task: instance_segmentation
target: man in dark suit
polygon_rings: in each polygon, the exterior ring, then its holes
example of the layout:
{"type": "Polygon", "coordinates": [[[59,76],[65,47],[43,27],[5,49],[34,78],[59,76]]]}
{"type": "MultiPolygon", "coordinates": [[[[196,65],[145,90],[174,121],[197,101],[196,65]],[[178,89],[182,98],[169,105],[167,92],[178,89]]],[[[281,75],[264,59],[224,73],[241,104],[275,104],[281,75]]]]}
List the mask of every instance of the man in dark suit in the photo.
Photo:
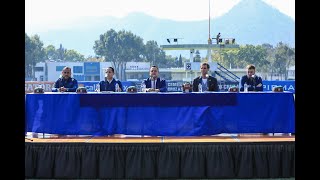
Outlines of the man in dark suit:
{"type": "Polygon", "coordinates": [[[153,66],[150,68],[149,75],[151,76],[142,82],[146,85],[146,92],[167,92],[166,81],[163,79],[159,77],[159,70],[157,66],[153,66]]]}
{"type": "Polygon", "coordinates": [[[240,91],[244,91],[244,84],[246,83],[248,86],[248,91],[263,91],[263,89],[262,78],[256,75],[255,74],[255,66],[251,64],[246,67],[247,71],[247,75],[242,76],[241,80],[241,84],[240,91]]]}
{"type": "Polygon", "coordinates": [[[200,89],[198,87],[200,83],[202,87],[202,91],[219,91],[217,79],[214,77],[209,75],[208,72],[210,68],[210,65],[207,63],[201,63],[201,67],[200,65],[201,71],[201,76],[198,77],[193,80],[193,92],[198,92],[199,90],[200,89]]]}

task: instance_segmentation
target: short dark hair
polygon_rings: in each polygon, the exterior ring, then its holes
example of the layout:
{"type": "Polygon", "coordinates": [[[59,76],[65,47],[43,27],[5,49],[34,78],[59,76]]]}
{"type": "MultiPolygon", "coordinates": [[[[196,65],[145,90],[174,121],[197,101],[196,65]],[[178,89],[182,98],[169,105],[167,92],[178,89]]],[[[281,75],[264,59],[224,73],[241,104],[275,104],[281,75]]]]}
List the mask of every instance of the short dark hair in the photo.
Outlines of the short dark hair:
{"type": "Polygon", "coordinates": [[[208,63],[204,62],[205,63],[201,63],[201,67],[202,65],[206,65],[208,69],[210,69],[210,65],[208,63]]]}
{"type": "Polygon", "coordinates": [[[114,74],[114,68],[113,67],[109,67],[106,69],[110,68],[114,74]]]}
{"type": "Polygon", "coordinates": [[[150,69],[153,67],[157,68],[158,71],[159,69],[156,65],[152,65],[150,69]]]}

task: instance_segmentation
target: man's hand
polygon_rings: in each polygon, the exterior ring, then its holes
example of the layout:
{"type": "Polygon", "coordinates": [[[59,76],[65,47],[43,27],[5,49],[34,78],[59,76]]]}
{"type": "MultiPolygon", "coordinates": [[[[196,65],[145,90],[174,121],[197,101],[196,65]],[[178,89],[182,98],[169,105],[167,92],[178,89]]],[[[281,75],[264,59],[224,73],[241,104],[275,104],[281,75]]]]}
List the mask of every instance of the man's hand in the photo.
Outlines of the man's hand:
{"type": "Polygon", "coordinates": [[[159,89],[149,88],[145,91],[148,92],[159,92],[160,90],[159,89]]]}
{"type": "Polygon", "coordinates": [[[63,87],[60,87],[59,90],[60,92],[64,92],[67,91],[67,88],[63,87]]]}
{"type": "Polygon", "coordinates": [[[148,88],[147,87],[146,92],[153,92],[155,90],[152,88],[148,88]]]}

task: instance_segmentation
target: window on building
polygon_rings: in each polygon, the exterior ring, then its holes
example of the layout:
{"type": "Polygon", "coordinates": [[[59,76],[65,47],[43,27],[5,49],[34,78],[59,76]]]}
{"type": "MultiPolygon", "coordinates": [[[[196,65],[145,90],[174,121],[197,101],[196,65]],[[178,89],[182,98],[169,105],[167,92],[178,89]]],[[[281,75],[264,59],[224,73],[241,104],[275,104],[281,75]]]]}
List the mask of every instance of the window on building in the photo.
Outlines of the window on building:
{"type": "Polygon", "coordinates": [[[40,81],[44,81],[44,77],[42,76],[40,76],[40,81]]]}
{"type": "Polygon", "coordinates": [[[100,76],[94,76],[94,81],[100,81],[100,76]]]}
{"type": "Polygon", "coordinates": [[[44,67],[35,67],[35,71],[38,72],[43,72],[44,71],[44,67]]]}
{"type": "Polygon", "coordinates": [[[73,75],[74,78],[78,81],[84,81],[84,76],[82,75],[73,75]]]}
{"type": "Polygon", "coordinates": [[[83,73],[83,67],[81,66],[73,66],[73,72],[76,73],[83,73]]]}
{"type": "Polygon", "coordinates": [[[65,66],[56,66],[56,71],[60,71],[58,72],[62,71],[65,66]]]}
{"type": "Polygon", "coordinates": [[[85,78],[85,81],[91,81],[91,76],[85,76],[84,80],[85,78]]]}

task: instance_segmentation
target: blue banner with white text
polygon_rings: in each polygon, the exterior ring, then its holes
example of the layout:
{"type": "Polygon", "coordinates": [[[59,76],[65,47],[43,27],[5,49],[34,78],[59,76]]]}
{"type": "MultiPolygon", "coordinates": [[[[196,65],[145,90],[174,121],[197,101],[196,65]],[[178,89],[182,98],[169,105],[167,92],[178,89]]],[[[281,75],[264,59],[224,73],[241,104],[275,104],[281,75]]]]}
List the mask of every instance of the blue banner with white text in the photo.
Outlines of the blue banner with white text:
{"type": "MultiPolygon", "coordinates": [[[[284,90],[285,91],[289,91],[293,93],[295,93],[295,81],[270,81],[264,80],[263,83],[263,91],[272,91],[272,88],[276,86],[282,86],[284,90]]],[[[182,87],[183,81],[166,81],[167,85],[168,92],[180,92],[182,91],[182,87]]],[[[95,90],[98,83],[98,81],[79,81],[79,86],[83,86],[86,87],[89,92],[95,90]]],[[[139,91],[141,82],[122,81],[122,83],[124,88],[124,92],[130,86],[136,86],[139,91]]],[[[226,83],[224,84],[218,84],[220,91],[227,91],[229,87],[236,85],[239,85],[236,83],[226,83]]]]}

